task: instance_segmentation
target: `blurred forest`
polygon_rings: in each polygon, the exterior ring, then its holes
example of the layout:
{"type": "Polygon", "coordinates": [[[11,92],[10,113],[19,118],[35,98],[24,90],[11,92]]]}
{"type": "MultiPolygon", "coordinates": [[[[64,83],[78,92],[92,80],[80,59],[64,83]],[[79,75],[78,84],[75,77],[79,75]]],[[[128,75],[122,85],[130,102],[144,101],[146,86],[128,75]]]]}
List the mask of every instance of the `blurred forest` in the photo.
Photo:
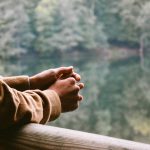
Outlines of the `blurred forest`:
{"type": "Polygon", "coordinates": [[[150,139],[150,58],[150,0],[71,0],[0,0],[0,74],[5,76],[12,75],[26,74],[31,75],[36,73],[45,69],[62,66],[75,66],[75,70],[82,75],[82,81],[85,82],[85,88],[82,92],[84,96],[84,100],[81,104],[80,108],[76,111],[71,113],[61,115],[61,117],[54,122],[49,124],[57,126],[100,134],[149,143],[150,139]]]}

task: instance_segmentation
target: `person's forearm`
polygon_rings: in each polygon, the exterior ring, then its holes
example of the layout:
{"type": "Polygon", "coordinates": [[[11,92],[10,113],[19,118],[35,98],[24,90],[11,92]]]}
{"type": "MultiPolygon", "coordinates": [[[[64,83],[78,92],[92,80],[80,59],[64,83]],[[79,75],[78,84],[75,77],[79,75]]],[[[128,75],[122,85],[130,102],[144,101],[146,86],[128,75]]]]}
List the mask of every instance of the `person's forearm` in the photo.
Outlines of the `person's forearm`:
{"type": "Polygon", "coordinates": [[[0,80],[0,127],[1,129],[9,127],[14,125],[34,122],[35,123],[41,123],[43,124],[50,120],[53,120],[58,117],[61,111],[61,106],[59,98],[57,94],[53,91],[47,90],[43,91],[37,90],[30,90],[23,92],[21,92],[9,87],[3,80],[0,80]]]}
{"type": "Polygon", "coordinates": [[[23,91],[31,89],[30,88],[30,81],[28,76],[23,75],[21,76],[17,76],[5,77],[1,77],[2,80],[12,88],[17,89],[15,90],[23,91]]]}
{"type": "Polygon", "coordinates": [[[15,89],[20,91],[24,91],[30,89],[30,90],[37,89],[44,90],[46,89],[53,84],[61,77],[61,79],[65,79],[69,77],[71,77],[75,78],[76,81],[79,82],[81,78],[79,74],[78,74],[73,71],[73,67],[59,67],[61,68],[50,69],[43,71],[37,74],[30,77],[26,76],[20,76],[2,77],[2,78],[0,77],[2,79],[11,87],[15,89]]]}

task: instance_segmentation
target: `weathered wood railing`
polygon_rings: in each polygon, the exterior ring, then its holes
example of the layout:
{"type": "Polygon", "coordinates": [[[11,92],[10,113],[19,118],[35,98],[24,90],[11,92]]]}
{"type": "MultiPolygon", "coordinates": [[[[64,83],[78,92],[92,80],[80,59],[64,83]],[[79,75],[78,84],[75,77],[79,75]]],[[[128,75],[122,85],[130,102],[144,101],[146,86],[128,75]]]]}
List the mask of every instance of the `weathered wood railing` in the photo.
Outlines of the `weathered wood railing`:
{"type": "Polygon", "coordinates": [[[34,124],[30,124],[18,129],[16,129],[12,131],[2,132],[0,134],[0,150],[150,150],[150,145],[124,140],[93,134],[77,131],[48,126],[34,124]]]}

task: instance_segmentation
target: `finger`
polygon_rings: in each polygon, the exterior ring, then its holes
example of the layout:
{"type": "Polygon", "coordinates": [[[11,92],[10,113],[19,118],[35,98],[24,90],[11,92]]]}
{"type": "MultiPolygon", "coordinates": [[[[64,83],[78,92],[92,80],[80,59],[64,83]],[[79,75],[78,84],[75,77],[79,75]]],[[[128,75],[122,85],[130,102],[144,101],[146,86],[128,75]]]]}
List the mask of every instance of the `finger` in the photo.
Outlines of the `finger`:
{"type": "Polygon", "coordinates": [[[74,72],[72,75],[72,78],[73,76],[78,83],[81,79],[81,76],[78,74],[74,72]]]}
{"type": "Polygon", "coordinates": [[[74,88],[74,93],[77,94],[79,93],[80,89],[80,87],[76,84],[74,88]]]}
{"type": "Polygon", "coordinates": [[[83,96],[79,94],[76,94],[72,99],[72,103],[78,103],[78,102],[83,100],[83,96]]]}
{"type": "Polygon", "coordinates": [[[81,95],[79,95],[79,101],[82,101],[83,100],[83,96],[81,95]]]}
{"type": "Polygon", "coordinates": [[[79,88],[82,89],[84,88],[84,83],[78,83],[79,88]]]}
{"type": "Polygon", "coordinates": [[[73,72],[73,67],[71,66],[69,67],[62,67],[58,68],[56,72],[56,76],[59,77],[59,78],[63,76],[64,79],[64,76],[70,75],[71,76],[73,72]]]}
{"type": "Polygon", "coordinates": [[[68,80],[69,83],[70,81],[70,85],[75,85],[76,84],[76,80],[72,77],[70,77],[64,80],[68,80]]]}
{"type": "Polygon", "coordinates": [[[72,94],[77,94],[77,96],[79,92],[84,86],[84,84],[82,83],[78,84],[75,84],[73,90],[72,89],[72,94]]]}

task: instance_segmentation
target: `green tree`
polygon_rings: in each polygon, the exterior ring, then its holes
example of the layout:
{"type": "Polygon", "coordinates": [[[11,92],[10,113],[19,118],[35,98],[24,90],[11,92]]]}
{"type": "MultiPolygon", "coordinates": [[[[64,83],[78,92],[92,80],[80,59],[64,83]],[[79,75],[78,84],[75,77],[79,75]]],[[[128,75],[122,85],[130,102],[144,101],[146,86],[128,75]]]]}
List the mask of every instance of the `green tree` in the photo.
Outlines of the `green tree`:
{"type": "Polygon", "coordinates": [[[91,12],[86,6],[84,1],[80,0],[71,0],[73,1],[66,0],[64,1],[60,0],[54,1],[48,0],[46,1],[41,1],[38,6],[36,10],[37,16],[37,29],[39,33],[39,35],[37,39],[36,46],[39,50],[40,51],[51,51],[58,50],[63,52],[67,50],[72,50],[76,49],[80,50],[85,49],[94,49],[103,48],[107,45],[107,40],[106,36],[103,31],[102,26],[103,25],[98,24],[93,12],[91,14],[91,12]],[[47,4],[47,9],[45,9],[44,4],[47,4]]]}
{"type": "MultiPolygon", "coordinates": [[[[139,0],[131,0],[133,1],[128,0],[124,0],[119,4],[121,15],[123,18],[122,20],[124,24],[128,27],[132,26],[132,28],[130,29],[134,30],[130,32],[136,31],[136,38],[137,42],[139,45],[139,54],[141,62],[141,67],[144,68],[144,56],[145,40],[147,40],[148,37],[150,33],[149,30],[150,32],[149,24],[150,26],[150,18],[148,14],[150,13],[150,5],[148,0],[141,1],[139,0]]],[[[131,38],[134,38],[132,35],[131,38]]]]}
{"type": "MultiPolygon", "coordinates": [[[[15,65],[13,67],[9,61],[11,57],[15,57],[15,58],[19,57],[21,53],[25,52],[25,49],[21,46],[22,42],[21,37],[23,31],[26,27],[26,23],[28,20],[28,18],[26,14],[24,9],[24,5],[20,2],[22,1],[14,0],[16,1],[6,0],[2,0],[0,3],[0,51],[1,63],[4,64],[3,67],[1,74],[7,72],[9,75],[15,69],[15,65]]],[[[16,69],[20,69],[18,68],[16,68],[16,69]]]]}

